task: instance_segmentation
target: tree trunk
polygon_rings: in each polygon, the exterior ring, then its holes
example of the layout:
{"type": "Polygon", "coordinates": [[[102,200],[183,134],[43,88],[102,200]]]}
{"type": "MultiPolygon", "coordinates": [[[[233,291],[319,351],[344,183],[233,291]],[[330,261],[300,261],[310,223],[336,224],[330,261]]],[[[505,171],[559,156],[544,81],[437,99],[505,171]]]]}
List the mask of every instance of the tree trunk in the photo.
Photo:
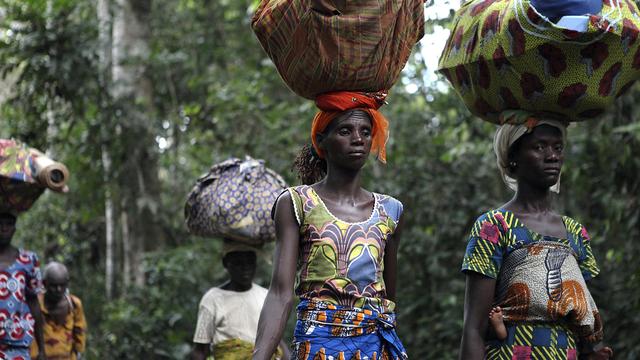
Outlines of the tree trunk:
{"type": "Polygon", "coordinates": [[[113,288],[114,284],[115,263],[114,256],[115,258],[114,220],[114,209],[110,183],[111,162],[108,147],[104,144],[102,147],[102,155],[103,175],[105,194],[104,193],[105,201],[105,240],[106,244],[105,265],[105,282],[107,299],[112,299],[114,294],[113,288]]]}
{"type": "Polygon", "coordinates": [[[118,170],[119,175],[118,182],[122,203],[128,205],[121,210],[126,213],[122,218],[127,220],[122,229],[128,238],[128,243],[124,256],[131,267],[130,273],[123,275],[125,279],[132,277],[136,285],[143,286],[145,281],[143,264],[141,260],[144,252],[156,248],[164,243],[162,234],[156,220],[158,207],[159,187],[157,172],[157,153],[154,130],[154,115],[152,87],[147,71],[150,50],[149,45],[150,29],[149,22],[151,0],[116,0],[113,21],[112,76],[114,101],[120,112],[117,123],[121,130],[120,145],[120,157],[123,161],[118,170]]]}
{"type": "MultiPolygon", "coordinates": [[[[129,223],[126,211],[122,211],[121,214],[121,222],[120,220],[122,235],[122,244],[124,256],[123,259],[123,286],[126,290],[131,284],[132,274],[132,269],[131,256],[127,256],[132,252],[131,243],[129,233],[129,223]]],[[[126,209],[127,207],[123,205],[121,209],[126,209]]]]}
{"type": "Polygon", "coordinates": [[[111,154],[108,144],[108,136],[111,132],[110,97],[111,44],[112,19],[110,7],[110,0],[98,0],[97,13],[99,30],[100,82],[101,86],[105,91],[101,92],[101,100],[99,105],[101,110],[101,155],[104,187],[105,231],[105,289],[107,299],[112,299],[114,295],[115,271],[115,230],[114,209],[112,187],[112,163],[111,154]]]}

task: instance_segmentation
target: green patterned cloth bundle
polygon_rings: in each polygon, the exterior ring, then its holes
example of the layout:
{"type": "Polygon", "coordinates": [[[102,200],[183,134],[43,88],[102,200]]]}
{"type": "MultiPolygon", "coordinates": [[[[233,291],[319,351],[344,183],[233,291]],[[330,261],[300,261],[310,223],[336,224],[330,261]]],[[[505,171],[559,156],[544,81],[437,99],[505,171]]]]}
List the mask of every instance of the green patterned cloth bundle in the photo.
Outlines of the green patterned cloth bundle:
{"type": "Polygon", "coordinates": [[[475,0],[466,2],[457,12],[452,32],[439,63],[439,71],[446,76],[472,113],[487,121],[500,124],[505,121],[503,114],[504,110],[518,110],[568,121],[580,121],[598,117],[640,77],[640,16],[636,4],[630,0],[604,0],[601,13],[586,16],[587,31],[581,32],[560,27],[542,15],[526,0],[475,0]]]}

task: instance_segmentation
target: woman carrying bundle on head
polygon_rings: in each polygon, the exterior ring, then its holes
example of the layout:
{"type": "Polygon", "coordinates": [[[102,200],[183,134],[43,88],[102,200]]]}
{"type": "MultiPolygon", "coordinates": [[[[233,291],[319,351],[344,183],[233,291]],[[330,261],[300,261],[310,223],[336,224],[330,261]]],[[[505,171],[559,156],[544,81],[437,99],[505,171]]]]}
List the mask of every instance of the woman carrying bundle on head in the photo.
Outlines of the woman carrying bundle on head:
{"type": "Polygon", "coordinates": [[[270,288],[261,314],[253,360],[267,360],[274,351],[283,332],[293,303],[294,283],[295,293],[301,300],[297,308],[297,321],[294,334],[293,359],[313,359],[317,356],[338,359],[406,359],[407,355],[395,331],[396,258],[403,205],[393,197],[371,192],[361,187],[362,170],[371,152],[382,162],[386,162],[387,121],[377,110],[384,101],[385,94],[369,94],[350,92],[321,94],[315,101],[321,111],[314,118],[311,134],[312,146],[305,147],[295,163],[304,185],[290,188],[279,197],[274,207],[277,239],[273,274],[270,288]]]}
{"type": "Polygon", "coordinates": [[[552,201],[552,192],[558,193],[561,169],[563,165],[567,123],[558,120],[529,117],[524,123],[502,125],[494,137],[494,148],[502,178],[515,195],[509,202],[480,216],[472,228],[461,271],[466,274],[466,289],[464,311],[464,328],[459,359],[579,359],[610,359],[613,351],[601,345],[603,326],[598,310],[586,285],[587,281],[598,275],[599,269],[591,248],[589,235],[585,227],[572,218],[556,213],[552,201]],[[489,321],[494,331],[486,332],[489,321]]]}
{"type": "Polygon", "coordinates": [[[509,202],[481,215],[473,225],[462,265],[466,278],[464,320],[460,359],[609,359],[613,350],[602,346],[603,328],[600,315],[586,283],[599,273],[588,233],[582,225],[570,217],[559,214],[554,208],[552,192],[558,192],[568,122],[596,119],[640,78],[639,11],[635,2],[588,0],[553,1],[549,0],[507,0],[499,1],[469,0],[456,13],[451,35],[439,62],[439,70],[450,82],[471,112],[482,119],[500,126],[494,138],[494,148],[503,180],[516,194],[509,202]],[[494,331],[487,331],[489,320],[494,331]]]}

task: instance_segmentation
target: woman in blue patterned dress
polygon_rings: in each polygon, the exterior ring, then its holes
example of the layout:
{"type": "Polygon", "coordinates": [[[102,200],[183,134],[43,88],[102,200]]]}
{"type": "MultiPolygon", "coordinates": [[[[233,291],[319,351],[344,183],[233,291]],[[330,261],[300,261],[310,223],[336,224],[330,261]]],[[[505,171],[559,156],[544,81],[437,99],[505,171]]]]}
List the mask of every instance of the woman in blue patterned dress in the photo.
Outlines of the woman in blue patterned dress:
{"type": "MultiPolygon", "coordinates": [[[[42,284],[38,258],[33,252],[15,248],[11,243],[16,227],[16,217],[12,214],[0,212],[0,359],[13,360],[31,360],[29,349],[31,342],[35,339],[40,349],[44,349],[44,341],[42,329],[42,316],[37,296],[42,288],[42,284]]],[[[46,359],[45,354],[41,351],[38,356],[38,360],[46,359]]]]}
{"type": "Polygon", "coordinates": [[[603,333],[601,318],[585,282],[598,275],[599,269],[591,249],[590,238],[585,228],[579,222],[554,212],[551,192],[558,192],[567,124],[554,120],[537,120],[530,117],[524,124],[503,124],[494,137],[494,148],[503,180],[516,194],[509,202],[480,216],[473,226],[462,266],[466,279],[463,335],[461,344],[460,359],[568,359],[609,359],[612,355],[612,349],[601,345],[603,333]],[[500,338],[487,331],[488,315],[497,305],[501,308],[507,337],[500,338]]]}
{"type": "Polygon", "coordinates": [[[316,101],[322,111],[315,117],[312,129],[313,155],[309,146],[299,157],[297,163],[304,185],[290,188],[279,197],[274,208],[277,240],[272,282],[261,314],[253,360],[267,360],[274,351],[282,334],[293,303],[294,284],[296,295],[300,298],[293,344],[293,358],[301,360],[329,359],[396,360],[408,358],[395,332],[395,315],[396,259],[402,204],[390,196],[369,192],[360,186],[361,170],[371,152],[375,152],[379,159],[384,159],[384,147],[387,137],[387,123],[377,110],[382,100],[369,94],[341,93],[322,96],[316,101]]]}

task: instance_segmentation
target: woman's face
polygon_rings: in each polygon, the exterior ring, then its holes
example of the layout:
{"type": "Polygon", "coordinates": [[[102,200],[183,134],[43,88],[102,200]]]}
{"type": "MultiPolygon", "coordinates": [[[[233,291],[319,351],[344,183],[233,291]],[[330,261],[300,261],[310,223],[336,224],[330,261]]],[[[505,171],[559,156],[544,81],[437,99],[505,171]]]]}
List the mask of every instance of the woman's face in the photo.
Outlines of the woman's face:
{"type": "Polygon", "coordinates": [[[237,252],[232,252],[226,255],[223,260],[223,264],[227,271],[232,282],[245,287],[251,286],[256,270],[257,257],[255,253],[250,251],[239,251],[237,252]]]}
{"type": "Polygon", "coordinates": [[[16,229],[16,222],[15,218],[8,216],[0,215],[0,245],[5,245],[10,244],[16,229]]]}
{"type": "Polygon", "coordinates": [[[65,294],[67,290],[69,281],[68,277],[68,273],[59,271],[52,271],[45,275],[45,279],[43,281],[44,286],[46,290],[46,296],[50,299],[56,301],[61,299],[65,294]]]}
{"type": "Polygon", "coordinates": [[[537,187],[543,188],[548,188],[556,184],[559,178],[564,158],[564,145],[561,131],[555,127],[548,125],[541,125],[534,128],[532,132],[519,139],[517,146],[511,160],[516,162],[515,168],[512,172],[515,178],[520,182],[526,182],[537,187]]]}
{"type": "Polygon", "coordinates": [[[353,111],[337,118],[328,126],[320,140],[320,146],[324,151],[326,155],[326,160],[331,163],[353,169],[359,169],[365,164],[370,152],[372,143],[372,123],[367,113],[362,111],[353,111]]]}

